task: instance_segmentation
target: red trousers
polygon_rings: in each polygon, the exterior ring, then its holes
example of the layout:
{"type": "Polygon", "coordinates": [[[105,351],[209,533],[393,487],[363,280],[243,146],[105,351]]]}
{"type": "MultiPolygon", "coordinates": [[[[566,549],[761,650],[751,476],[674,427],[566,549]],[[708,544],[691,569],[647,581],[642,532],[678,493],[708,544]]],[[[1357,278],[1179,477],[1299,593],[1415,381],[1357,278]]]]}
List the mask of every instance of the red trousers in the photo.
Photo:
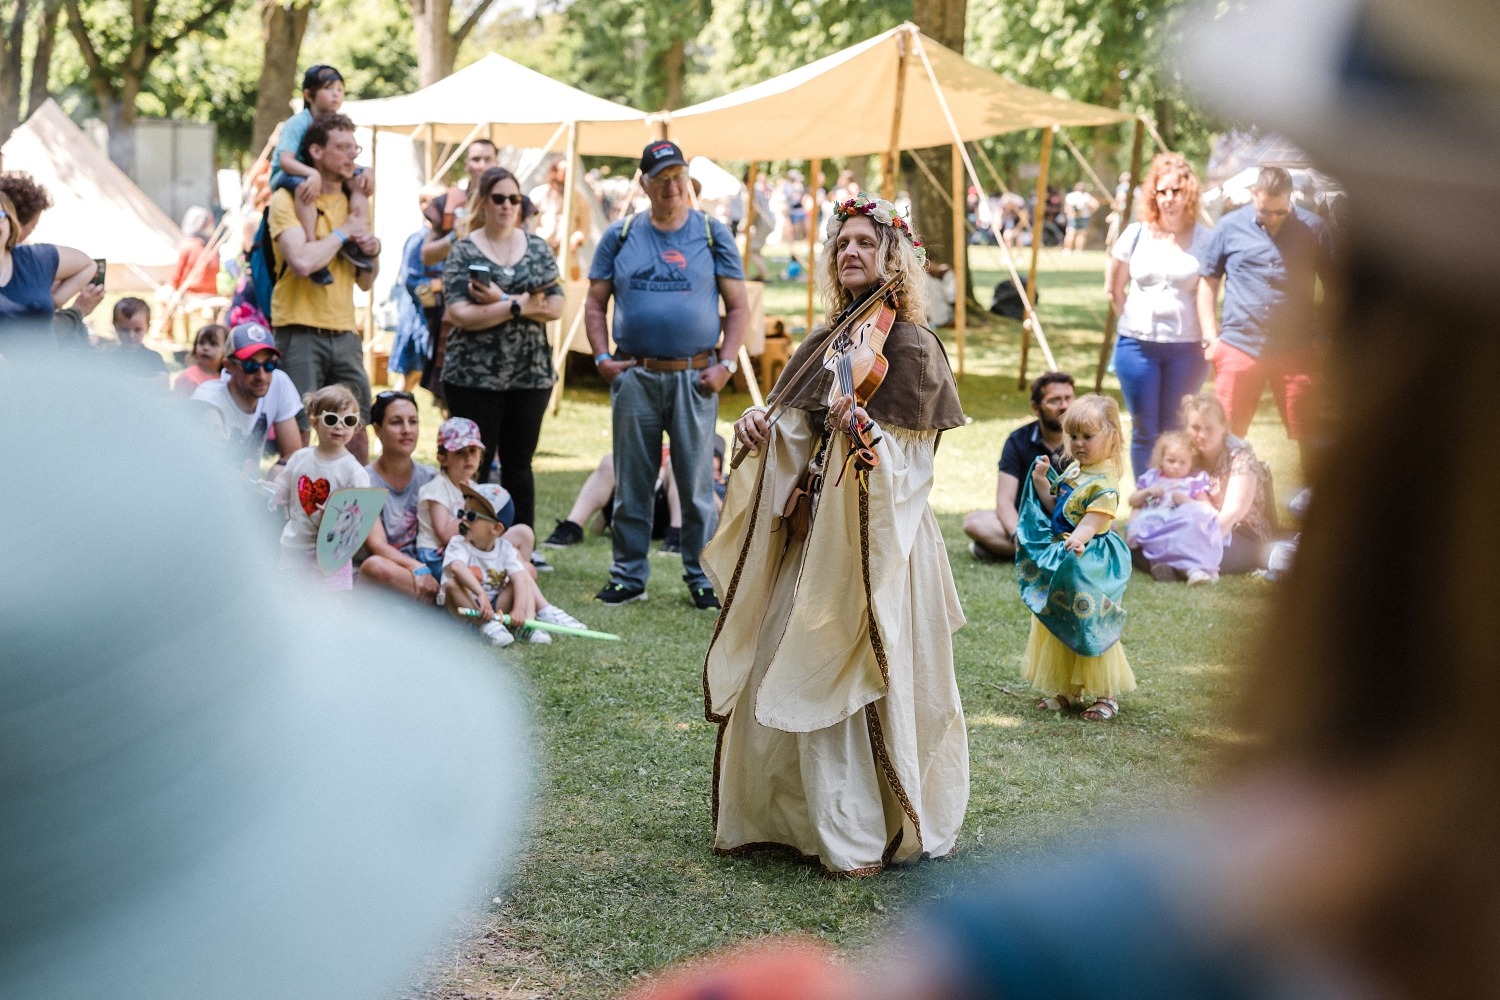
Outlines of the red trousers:
{"type": "Polygon", "coordinates": [[[1247,434],[1256,409],[1268,383],[1291,441],[1303,441],[1316,418],[1316,395],[1319,363],[1317,353],[1310,348],[1258,359],[1219,340],[1212,359],[1216,396],[1226,412],[1230,433],[1242,438],[1247,434]]]}

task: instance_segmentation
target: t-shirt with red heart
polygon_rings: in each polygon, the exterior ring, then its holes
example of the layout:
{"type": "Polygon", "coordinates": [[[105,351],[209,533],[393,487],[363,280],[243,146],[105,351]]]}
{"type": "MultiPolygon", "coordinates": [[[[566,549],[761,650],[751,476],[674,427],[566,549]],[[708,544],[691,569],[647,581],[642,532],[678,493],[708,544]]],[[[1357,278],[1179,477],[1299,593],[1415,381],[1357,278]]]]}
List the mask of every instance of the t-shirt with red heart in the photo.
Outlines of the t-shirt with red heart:
{"type": "Polygon", "coordinates": [[[316,534],[322,515],[320,507],[332,493],[342,489],[370,487],[370,482],[367,470],[346,451],[330,461],[319,457],[314,447],[299,449],[290,457],[277,483],[276,503],[285,509],[287,521],[280,538],[284,549],[312,555],[316,553],[316,534]]]}

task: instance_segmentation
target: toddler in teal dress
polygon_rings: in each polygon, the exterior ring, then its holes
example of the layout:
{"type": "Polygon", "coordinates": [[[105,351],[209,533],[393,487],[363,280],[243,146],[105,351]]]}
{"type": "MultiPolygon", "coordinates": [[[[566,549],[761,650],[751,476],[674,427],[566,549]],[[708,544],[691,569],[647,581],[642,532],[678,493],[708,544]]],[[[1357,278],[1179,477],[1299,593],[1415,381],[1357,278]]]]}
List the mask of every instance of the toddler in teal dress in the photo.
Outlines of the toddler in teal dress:
{"type": "Polygon", "coordinates": [[[1122,472],[1122,434],[1117,403],[1109,398],[1089,393],[1075,401],[1062,419],[1071,463],[1059,474],[1043,455],[1023,482],[1018,524],[1016,568],[1022,599],[1033,615],[1023,677],[1044,695],[1036,706],[1043,710],[1065,710],[1088,702],[1082,717],[1090,721],[1106,721],[1119,713],[1119,697],[1137,686],[1120,640],[1126,615],[1121,601],[1132,568],[1126,541],[1109,529],[1119,507],[1118,481],[1122,472]]]}

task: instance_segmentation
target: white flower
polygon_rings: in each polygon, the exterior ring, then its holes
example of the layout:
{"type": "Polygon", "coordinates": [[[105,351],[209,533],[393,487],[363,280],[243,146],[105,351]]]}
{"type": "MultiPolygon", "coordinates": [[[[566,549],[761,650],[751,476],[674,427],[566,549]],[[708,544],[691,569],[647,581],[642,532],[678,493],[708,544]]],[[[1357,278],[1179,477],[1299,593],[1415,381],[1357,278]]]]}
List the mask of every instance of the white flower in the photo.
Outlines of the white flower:
{"type": "Polygon", "coordinates": [[[895,217],[887,203],[882,202],[878,202],[870,214],[877,222],[888,226],[892,225],[895,217]]]}

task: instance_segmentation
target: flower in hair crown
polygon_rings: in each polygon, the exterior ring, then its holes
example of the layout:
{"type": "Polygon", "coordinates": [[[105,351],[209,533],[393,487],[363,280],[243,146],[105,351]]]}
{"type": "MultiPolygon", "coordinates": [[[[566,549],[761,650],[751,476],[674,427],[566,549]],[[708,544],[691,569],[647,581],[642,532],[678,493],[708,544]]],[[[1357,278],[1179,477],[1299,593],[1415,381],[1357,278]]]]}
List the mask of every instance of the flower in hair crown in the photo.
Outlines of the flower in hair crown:
{"type": "Polygon", "coordinates": [[[837,204],[834,211],[834,218],[841,223],[856,215],[866,216],[878,223],[895,228],[905,236],[911,244],[920,263],[926,265],[926,251],[921,241],[915,237],[907,221],[898,212],[895,205],[889,201],[861,192],[855,197],[837,204]]]}

